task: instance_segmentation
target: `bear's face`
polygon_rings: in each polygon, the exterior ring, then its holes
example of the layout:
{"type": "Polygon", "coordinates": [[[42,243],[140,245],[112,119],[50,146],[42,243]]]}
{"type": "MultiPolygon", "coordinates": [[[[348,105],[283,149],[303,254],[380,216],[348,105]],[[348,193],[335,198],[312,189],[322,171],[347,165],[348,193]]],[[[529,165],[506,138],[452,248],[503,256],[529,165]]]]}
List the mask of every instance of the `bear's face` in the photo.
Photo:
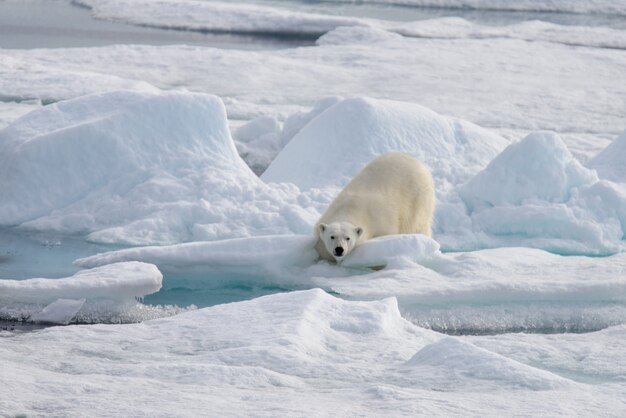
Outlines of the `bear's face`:
{"type": "Polygon", "coordinates": [[[356,227],[352,224],[348,222],[335,222],[328,224],[319,224],[319,236],[326,249],[334,258],[337,263],[341,262],[353,249],[357,244],[359,238],[362,234],[363,230],[361,227],[356,227]]]}

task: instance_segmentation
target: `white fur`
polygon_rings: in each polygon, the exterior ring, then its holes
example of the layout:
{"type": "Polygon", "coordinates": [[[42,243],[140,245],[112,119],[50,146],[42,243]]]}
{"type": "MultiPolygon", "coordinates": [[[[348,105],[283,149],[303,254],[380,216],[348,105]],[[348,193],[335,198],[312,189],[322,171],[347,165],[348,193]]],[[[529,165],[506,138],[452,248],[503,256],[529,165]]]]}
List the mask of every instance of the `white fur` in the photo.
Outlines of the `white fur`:
{"type": "Polygon", "coordinates": [[[398,153],[387,153],[376,158],[361,170],[345,187],[333,201],[314,227],[314,234],[317,239],[316,249],[321,258],[331,261],[340,262],[359,244],[371,238],[387,235],[398,234],[420,233],[430,236],[432,220],[435,207],[435,192],[431,173],[418,161],[406,154],[398,153]],[[340,246],[344,252],[339,256],[334,250],[340,246]]]}

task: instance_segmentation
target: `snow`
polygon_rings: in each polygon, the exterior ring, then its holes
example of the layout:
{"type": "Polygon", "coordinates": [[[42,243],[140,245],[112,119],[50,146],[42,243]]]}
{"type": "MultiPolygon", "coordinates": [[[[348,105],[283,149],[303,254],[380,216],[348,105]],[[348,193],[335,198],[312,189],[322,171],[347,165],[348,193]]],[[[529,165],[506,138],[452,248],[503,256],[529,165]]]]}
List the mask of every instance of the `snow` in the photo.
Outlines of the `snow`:
{"type": "Polygon", "coordinates": [[[338,266],[317,261],[311,236],[282,235],[209,242],[186,243],[169,246],[134,248],[99,254],[77,260],[75,264],[84,268],[92,268],[118,262],[139,261],[154,264],[168,276],[198,276],[197,282],[209,287],[218,282],[237,284],[263,284],[297,289],[319,287],[344,298],[356,300],[374,300],[397,296],[402,313],[421,326],[452,332],[504,332],[510,330],[528,329],[589,331],[623,323],[625,309],[626,279],[623,273],[626,266],[626,255],[622,253],[609,257],[597,258],[561,256],[530,248],[502,248],[461,253],[442,254],[436,241],[421,235],[409,235],[382,237],[371,240],[358,247],[338,266]],[[378,272],[367,267],[386,267],[378,272]],[[249,281],[241,282],[243,276],[249,281]]]}
{"type": "Polygon", "coordinates": [[[196,242],[164,246],[138,247],[104,253],[76,260],[74,264],[84,268],[92,268],[123,261],[143,261],[149,263],[157,264],[163,268],[193,268],[199,266],[214,268],[238,268],[244,271],[270,269],[276,270],[282,266],[310,266],[318,256],[313,247],[315,243],[312,235],[278,235],[205,242],[196,242]]]}
{"type": "MultiPolygon", "coordinates": [[[[551,12],[574,13],[596,13],[626,15],[626,6],[620,3],[609,0],[595,0],[591,1],[569,0],[552,0],[548,2],[541,0],[525,0],[512,2],[507,0],[359,0],[359,2],[425,7],[461,9],[493,10],[512,11],[534,11],[551,12]]],[[[354,3],[356,0],[332,0],[335,2],[354,3]]]]}
{"type": "MultiPolygon", "coordinates": [[[[119,0],[96,1],[92,0],[76,0],[76,4],[90,8],[94,17],[99,19],[120,21],[137,25],[171,29],[181,29],[195,31],[274,34],[320,37],[318,45],[329,45],[341,43],[359,43],[370,44],[383,41],[400,39],[399,35],[416,37],[477,38],[489,38],[502,37],[608,48],[626,48],[626,36],[623,31],[600,27],[572,27],[539,21],[526,21],[518,24],[496,27],[475,24],[458,17],[434,19],[404,23],[377,19],[336,16],[328,12],[323,14],[293,11],[282,7],[242,3],[208,2],[193,0],[162,0],[157,3],[146,0],[137,1],[119,0]]],[[[536,6],[519,6],[519,2],[512,8],[516,10],[584,12],[583,3],[579,2],[576,8],[564,1],[562,5],[549,7],[541,2],[535,2],[536,6]]],[[[608,2],[596,6],[601,13],[626,15],[626,8],[608,2]]],[[[499,10],[503,6],[489,5],[489,10],[499,10]]],[[[483,5],[472,5],[471,8],[482,9],[483,5]]],[[[467,4],[457,5],[467,9],[467,4]]],[[[511,3],[506,3],[506,7],[511,7],[511,3]]]]}
{"type": "Polygon", "coordinates": [[[108,20],[119,20],[129,23],[171,29],[180,29],[200,31],[229,32],[273,34],[290,34],[318,36],[338,26],[349,26],[361,23],[359,19],[344,17],[295,12],[285,9],[249,4],[218,2],[209,2],[189,0],[161,0],[157,2],[146,0],[97,0],[74,0],[76,4],[89,7],[96,18],[108,20]]]}
{"type": "Polygon", "coordinates": [[[418,327],[402,318],[394,298],[370,302],[343,301],[316,289],[269,296],[234,304],[226,304],[140,324],[55,327],[36,332],[2,338],[3,372],[0,376],[0,407],[11,414],[34,414],[42,410],[51,415],[136,415],[148,412],[155,416],[192,416],[210,411],[221,416],[241,415],[268,415],[313,416],[341,414],[413,416],[420,413],[451,415],[506,413],[513,410],[522,415],[538,411],[550,415],[617,413],[624,410],[623,386],[615,382],[614,371],[600,368],[590,381],[588,373],[569,373],[600,363],[623,364],[624,327],[619,327],[558,341],[543,335],[532,336],[534,352],[548,351],[547,360],[519,355],[528,351],[522,342],[490,339],[480,346],[470,338],[448,337],[418,327]],[[582,353],[601,344],[605,348],[590,357],[556,357],[560,351],[582,353]],[[37,390],[14,390],[31,387],[37,390]]]}
{"type": "Polygon", "coordinates": [[[626,191],[621,185],[599,180],[596,172],[582,166],[572,155],[558,136],[548,132],[537,132],[508,147],[483,170],[458,189],[462,204],[451,198],[449,206],[444,206],[440,214],[442,219],[440,241],[445,246],[458,249],[466,245],[484,247],[519,245],[534,247],[567,254],[608,254],[623,251],[623,238],[626,233],[624,212],[626,191]]]}
{"type": "Polygon", "coordinates": [[[87,233],[90,241],[123,245],[146,245],[284,234],[307,234],[337,191],[368,162],[384,152],[403,151],[426,163],[433,173],[439,200],[434,235],[446,250],[466,250],[489,247],[522,245],[570,254],[609,254],[621,251],[626,228],[626,190],[620,184],[599,180],[595,172],[581,165],[556,134],[537,132],[514,144],[467,121],[442,116],[417,104],[368,98],[325,98],[307,114],[298,112],[285,122],[285,132],[273,118],[258,118],[237,129],[238,143],[263,149],[267,156],[279,152],[259,179],[240,158],[228,128],[224,105],[218,97],[198,93],[178,92],[151,93],[120,91],[86,96],[46,106],[28,114],[0,132],[2,152],[0,168],[0,190],[5,198],[0,205],[0,225],[43,231],[55,231],[65,234],[87,233]]]}
{"type": "MultiPolygon", "coordinates": [[[[72,325],[26,332],[0,331],[0,411],[10,416],[207,415],[364,416],[625,415],[626,346],[626,174],[623,169],[626,42],[622,29],[528,21],[506,26],[488,26],[456,18],[401,22],[294,12],[286,1],[252,5],[241,2],[81,0],[98,18],[186,30],[286,34],[319,38],[314,46],[272,51],[240,51],[178,45],[0,51],[0,237],[35,232],[42,238],[15,250],[0,242],[0,264],[9,272],[18,252],[23,260],[55,248],[45,256],[48,279],[0,280],[0,320],[72,325]],[[316,260],[311,227],[341,187],[369,160],[386,151],[404,151],[427,163],[436,180],[438,203],[433,239],[419,235],[379,237],[360,246],[339,266],[316,260]],[[59,274],[55,266],[78,257],[79,272],[59,274]],[[72,253],[67,238],[103,243],[72,253]]],[[[604,1],[502,2],[498,0],[446,0],[427,4],[454,7],[624,14],[620,4],[604,1]]]]}
{"type": "Polygon", "coordinates": [[[71,321],[77,314],[86,302],[85,297],[77,300],[71,299],[58,299],[45,307],[38,313],[36,312],[30,316],[29,320],[36,323],[61,324],[66,325],[70,323],[71,321]]]}
{"type": "MultiPolygon", "coordinates": [[[[308,278],[323,271],[323,266],[315,265],[318,255],[314,248],[315,242],[312,235],[277,235],[206,242],[196,242],[164,246],[138,247],[102,253],[76,260],[74,264],[83,268],[92,268],[120,262],[139,261],[158,265],[160,269],[170,270],[225,271],[270,276],[275,280],[280,277],[307,283],[308,278]]],[[[342,261],[341,267],[360,269],[368,267],[388,266],[395,268],[413,266],[421,264],[439,254],[439,246],[437,242],[425,236],[416,234],[380,237],[367,241],[358,247],[342,261]]],[[[327,274],[338,274],[337,268],[330,268],[327,274]]]]}
{"type": "Polygon", "coordinates": [[[116,263],[89,270],[82,270],[70,277],[55,279],[40,278],[21,280],[0,279],[0,318],[27,320],[35,322],[65,324],[69,323],[78,315],[84,319],[90,317],[96,321],[106,321],[108,318],[98,317],[100,310],[105,310],[106,317],[120,316],[135,303],[135,298],[155,293],[161,288],[163,276],[154,265],[136,262],[116,263]]]}
{"type": "Polygon", "coordinates": [[[388,236],[384,236],[372,239],[354,249],[342,262],[342,267],[378,267],[383,266],[393,268],[412,266],[419,264],[423,264],[434,257],[439,254],[439,244],[435,241],[425,236],[417,234],[405,234],[407,235],[388,236]]]}
{"type": "Polygon", "coordinates": [[[342,101],[328,108],[300,130],[273,161],[261,177],[265,182],[290,182],[304,190],[316,187],[343,186],[368,162],[382,153],[392,151],[405,152],[423,162],[431,169],[439,190],[446,190],[465,181],[490,161],[508,143],[504,139],[468,122],[438,115],[430,110],[416,104],[364,98],[354,98],[342,101]]]}
{"type": "Polygon", "coordinates": [[[597,182],[598,178],[594,172],[584,168],[572,155],[557,135],[550,132],[535,132],[519,142],[511,145],[496,158],[481,172],[460,188],[460,193],[472,211],[482,207],[492,207],[506,204],[518,205],[530,199],[542,200],[561,203],[569,200],[572,188],[579,188],[597,182]]]}
{"type": "Polygon", "coordinates": [[[302,224],[315,222],[301,205],[295,205],[292,188],[284,187],[267,188],[250,170],[238,155],[228,129],[224,107],[220,99],[210,95],[174,92],[156,94],[121,91],[87,96],[44,107],[25,116],[0,132],[0,192],[4,197],[0,207],[0,225],[39,230],[53,230],[67,234],[88,232],[90,240],[108,243],[140,244],[181,242],[186,240],[255,235],[262,233],[302,231],[302,224]]]}
{"type": "MultiPolygon", "coordinates": [[[[405,36],[427,38],[474,38],[479,39],[506,38],[559,43],[566,45],[626,49],[626,31],[598,26],[568,26],[535,20],[503,26],[490,26],[473,23],[459,17],[451,17],[412,22],[395,26],[388,26],[388,30],[405,36]]],[[[339,27],[337,31],[344,29],[339,27]]]]}
{"type": "MultiPolygon", "coordinates": [[[[439,113],[467,120],[516,140],[535,130],[552,130],[560,134],[574,155],[582,161],[593,156],[624,130],[623,111],[624,83],[613,83],[626,73],[626,61],[619,50],[594,48],[575,48],[557,43],[533,42],[501,37],[483,39],[461,38],[453,39],[436,37],[428,39],[398,38],[372,44],[343,44],[275,51],[239,51],[187,46],[167,46],[123,45],[99,48],[31,50],[3,50],[0,65],[0,89],[7,98],[40,98],[46,103],[91,93],[130,88],[148,89],[150,85],[165,89],[176,89],[183,86],[191,91],[215,94],[224,101],[231,123],[247,122],[263,115],[282,122],[295,112],[306,112],[317,101],[331,95],[350,97],[363,95],[421,104],[439,113]]],[[[451,24],[445,20],[430,26],[440,26],[442,32],[457,32],[451,24]]],[[[573,31],[584,32],[585,28],[568,28],[573,31]]]]}
{"type": "Polygon", "coordinates": [[[509,387],[517,389],[522,388],[539,391],[570,388],[572,382],[555,374],[520,364],[510,359],[476,347],[469,343],[463,342],[458,339],[448,337],[426,346],[407,361],[405,366],[416,379],[420,379],[422,384],[428,382],[432,385],[441,389],[448,389],[459,386],[459,380],[467,379],[468,389],[476,390],[482,387],[487,390],[496,384],[498,388],[509,387]]]}
{"type": "Polygon", "coordinates": [[[402,35],[381,29],[362,26],[343,26],[332,30],[317,39],[316,43],[321,46],[355,44],[366,44],[370,45],[374,43],[400,39],[402,35]]]}

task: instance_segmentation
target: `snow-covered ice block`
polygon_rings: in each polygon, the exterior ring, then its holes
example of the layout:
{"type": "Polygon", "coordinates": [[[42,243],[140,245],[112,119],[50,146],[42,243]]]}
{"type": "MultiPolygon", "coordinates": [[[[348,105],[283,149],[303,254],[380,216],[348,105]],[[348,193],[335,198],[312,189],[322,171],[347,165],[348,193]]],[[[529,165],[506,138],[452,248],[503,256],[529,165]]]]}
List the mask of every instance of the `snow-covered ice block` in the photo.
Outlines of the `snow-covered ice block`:
{"type": "Polygon", "coordinates": [[[143,296],[156,292],[161,288],[162,276],[156,266],[138,262],[129,262],[127,263],[117,263],[93,269],[80,271],[69,277],[56,279],[36,278],[24,280],[0,280],[0,300],[5,301],[44,303],[48,304],[58,299],[104,298],[114,300],[125,300],[143,296]]]}
{"type": "Polygon", "coordinates": [[[129,303],[135,303],[135,299],[157,292],[161,288],[163,276],[156,266],[139,262],[126,262],[113,264],[89,270],[82,270],[69,277],[56,279],[38,278],[22,280],[0,280],[0,317],[7,318],[24,319],[36,322],[69,323],[84,307],[87,312],[83,315],[90,315],[100,309],[109,309],[108,316],[114,315],[116,310],[125,309],[129,303]]]}
{"type": "Polygon", "coordinates": [[[458,189],[458,197],[453,193],[443,198],[438,207],[435,235],[445,249],[465,250],[479,248],[505,246],[528,246],[566,254],[604,255],[623,251],[626,231],[626,188],[622,185],[598,179],[596,172],[581,165],[572,155],[557,134],[546,132],[537,132],[508,147],[483,170],[458,189]]]}
{"type": "MultiPolygon", "coordinates": [[[[156,176],[167,191],[168,179],[195,169],[202,170],[209,162],[233,174],[245,171],[245,165],[239,160],[225,124],[225,112],[221,101],[213,96],[183,93],[150,94],[124,91],[83,97],[47,106],[27,115],[0,132],[2,193],[4,197],[0,209],[0,223],[4,225],[17,225],[40,217],[84,199],[89,200],[89,194],[97,190],[118,196],[132,191],[140,185],[147,189],[146,181],[156,176]]],[[[74,214],[71,221],[75,229],[87,229],[93,221],[74,214]]],[[[166,195],[176,190],[159,192],[166,195]]]]}
{"type": "Polygon", "coordinates": [[[509,146],[482,171],[465,184],[459,188],[459,192],[471,211],[487,207],[507,205],[519,205],[531,201],[542,201],[554,203],[561,203],[569,200],[573,189],[592,184],[599,180],[596,173],[584,167],[574,158],[560,138],[553,132],[536,132],[529,135],[521,141],[509,146]]]}
{"type": "Polygon", "coordinates": [[[56,230],[67,234],[90,232],[89,239],[100,242],[134,244],[168,243],[200,239],[212,239],[287,232],[304,228],[314,221],[316,210],[308,211],[295,202],[296,190],[288,187],[269,187],[259,180],[238,155],[228,129],[225,109],[220,99],[211,95],[176,92],[155,94],[123,91],[87,96],[46,106],[23,117],[0,132],[0,226],[16,225],[39,230],[56,230]]]}
{"type": "Polygon", "coordinates": [[[344,100],[328,108],[302,128],[278,155],[261,177],[265,182],[291,182],[303,189],[345,185],[363,166],[379,155],[391,151],[405,152],[424,162],[432,171],[438,191],[447,190],[466,181],[474,174],[487,165],[507,144],[504,139],[469,122],[442,116],[417,104],[365,98],[355,98],[344,100]]]}

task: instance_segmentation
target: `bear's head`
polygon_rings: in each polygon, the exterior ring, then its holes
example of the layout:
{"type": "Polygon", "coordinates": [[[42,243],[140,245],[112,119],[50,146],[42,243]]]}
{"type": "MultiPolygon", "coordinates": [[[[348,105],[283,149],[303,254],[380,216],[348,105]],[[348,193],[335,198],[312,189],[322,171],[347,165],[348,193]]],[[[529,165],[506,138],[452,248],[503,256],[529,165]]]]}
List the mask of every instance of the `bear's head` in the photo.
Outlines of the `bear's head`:
{"type": "Polygon", "coordinates": [[[319,226],[319,236],[326,249],[334,258],[337,263],[339,263],[354,249],[357,244],[359,239],[363,232],[363,228],[354,226],[354,225],[348,222],[332,222],[334,223],[327,224],[321,223],[319,226]]]}

